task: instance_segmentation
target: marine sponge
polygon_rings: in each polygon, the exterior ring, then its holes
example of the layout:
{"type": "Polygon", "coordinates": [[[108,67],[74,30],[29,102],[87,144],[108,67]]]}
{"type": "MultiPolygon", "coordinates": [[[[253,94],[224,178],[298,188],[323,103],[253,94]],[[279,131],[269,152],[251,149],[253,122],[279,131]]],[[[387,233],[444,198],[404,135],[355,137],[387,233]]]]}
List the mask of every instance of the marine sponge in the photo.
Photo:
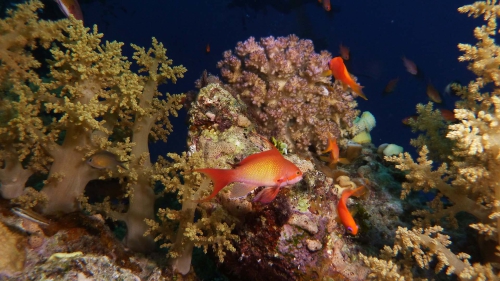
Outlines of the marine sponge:
{"type": "Polygon", "coordinates": [[[357,131],[357,132],[364,131],[370,132],[376,125],[376,122],[375,118],[372,113],[368,112],[370,111],[364,111],[361,116],[354,121],[354,126],[357,131]]]}

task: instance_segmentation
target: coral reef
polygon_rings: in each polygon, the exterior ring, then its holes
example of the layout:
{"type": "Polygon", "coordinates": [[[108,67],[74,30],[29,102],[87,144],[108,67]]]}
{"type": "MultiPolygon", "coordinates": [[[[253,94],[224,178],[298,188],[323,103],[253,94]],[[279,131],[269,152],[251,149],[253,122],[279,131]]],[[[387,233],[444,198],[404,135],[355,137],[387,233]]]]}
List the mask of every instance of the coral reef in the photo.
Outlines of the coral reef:
{"type": "MultiPolygon", "coordinates": [[[[176,275],[162,264],[166,263],[160,254],[153,254],[147,258],[140,254],[136,254],[125,248],[109,229],[100,215],[90,216],[75,212],[61,216],[48,216],[48,225],[37,225],[44,237],[42,243],[35,245],[29,243],[31,236],[25,226],[27,220],[16,216],[8,210],[9,204],[2,200],[0,208],[0,241],[9,243],[2,243],[2,259],[0,259],[0,279],[7,280],[44,280],[48,279],[67,280],[86,280],[91,277],[95,280],[172,280],[176,275]]],[[[196,280],[192,273],[191,275],[186,276],[186,280],[196,280]]]]}
{"type": "MultiPolygon", "coordinates": [[[[500,14],[500,7],[496,1],[480,1],[462,7],[458,10],[476,18],[482,16],[487,23],[475,29],[474,35],[478,41],[475,45],[459,44],[459,49],[464,53],[458,60],[470,62],[467,67],[478,77],[459,90],[462,100],[456,103],[455,115],[459,122],[446,127],[428,123],[420,126],[431,132],[447,131],[448,144],[452,144],[452,154],[437,168],[433,167],[433,161],[429,160],[429,149],[439,149],[439,146],[423,146],[416,163],[407,152],[403,155],[385,158],[396,163],[396,168],[406,172],[407,181],[403,185],[402,199],[407,197],[411,191],[437,192],[437,196],[428,204],[428,208],[414,212],[419,218],[414,221],[415,227],[411,230],[404,228],[398,229],[394,247],[385,247],[380,258],[360,256],[372,270],[371,277],[381,280],[397,280],[423,278],[444,271],[449,275],[454,274],[461,280],[498,280],[500,276],[498,269],[500,232],[500,182],[498,178],[499,167],[500,111],[500,75],[498,55],[499,48],[493,39],[498,36],[497,19],[500,14]],[[450,237],[451,230],[460,224],[465,225],[477,231],[479,253],[480,257],[462,252],[457,253],[452,251],[450,237]],[[459,213],[472,215],[472,219],[458,219],[459,213]],[[417,266],[423,270],[414,270],[417,266]]],[[[431,106],[421,106],[420,111],[428,115],[433,115],[431,106]]],[[[435,141],[439,138],[421,138],[419,142],[435,141]]],[[[456,241],[461,239],[454,237],[456,241]]]]}
{"type": "MultiPolygon", "coordinates": [[[[360,249],[356,242],[370,243],[370,236],[378,235],[389,237],[395,230],[401,210],[386,192],[379,190],[362,199],[362,206],[374,215],[363,218],[361,234],[357,241],[343,235],[344,229],[336,220],[336,204],[343,189],[365,183],[364,179],[359,177],[359,171],[363,171],[364,177],[376,179],[375,171],[370,168],[377,157],[375,147],[366,148],[363,157],[368,160],[353,159],[353,164],[343,171],[331,169],[320,162],[302,159],[298,155],[288,152],[285,157],[299,167],[305,175],[302,182],[281,190],[276,199],[268,205],[252,201],[260,188],[243,198],[229,199],[231,186],[226,187],[211,201],[188,207],[194,203],[187,198],[200,199],[211,192],[210,180],[200,178],[199,174],[188,172],[200,167],[229,168],[251,154],[269,149],[268,145],[255,131],[255,124],[248,122],[246,107],[242,101],[232,95],[220,84],[209,84],[200,91],[190,110],[189,150],[187,157],[170,154],[177,168],[165,171],[164,185],[175,187],[183,207],[178,210],[171,209],[160,212],[161,223],[150,221],[151,232],[170,249],[169,256],[170,262],[178,272],[182,268],[189,269],[190,252],[193,246],[202,247],[219,261],[221,270],[230,277],[240,280],[264,280],[305,280],[335,278],[350,280],[363,280],[369,271],[356,258],[360,249]],[[194,218],[194,212],[199,213],[199,219],[194,218]],[[185,223],[175,223],[180,217],[185,223]],[[179,251],[181,244],[186,252],[179,251]],[[197,211],[187,211],[193,207],[197,211]],[[345,175],[351,176],[355,182],[345,175]]],[[[275,140],[275,144],[280,144],[281,140],[275,140]]],[[[390,241],[380,237],[380,241],[390,241]]]]}
{"type": "MultiPolygon", "coordinates": [[[[258,43],[252,38],[238,44],[234,52],[228,51],[218,65],[227,84],[205,73],[197,83],[198,92],[183,100],[185,95],[163,95],[157,91],[159,85],[182,78],[186,68],[173,65],[162,44],[153,39],[149,49],[133,45],[133,62],[122,55],[122,42],[101,42],[103,35],[72,18],[53,22],[38,19],[36,12],[43,5],[38,1],[31,1],[12,11],[0,23],[0,191],[3,198],[0,202],[0,241],[7,241],[1,248],[18,262],[13,262],[0,258],[0,275],[19,280],[50,276],[61,280],[118,278],[130,280],[196,279],[192,269],[193,251],[196,246],[215,259],[224,273],[239,280],[293,280],[364,280],[370,271],[357,256],[360,251],[371,254],[380,244],[392,240],[404,208],[386,188],[394,184],[390,174],[380,162],[374,146],[369,143],[353,145],[341,150],[350,161],[339,169],[327,166],[313,151],[322,151],[329,138],[342,138],[341,142],[375,126],[375,119],[367,113],[355,123],[357,112],[353,95],[323,75],[331,56],[328,52],[314,53],[312,42],[295,36],[262,38],[258,43]],[[275,200],[268,204],[252,201],[262,187],[242,198],[229,198],[230,185],[210,201],[198,203],[212,191],[211,181],[194,170],[201,168],[230,168],[250,155],[270,149],[269,137],[283,155],[303,172],[303,181],[280,189],[275,200]],[[170,153],[154,163],[150,161],[148,141],[166,140],[173,127],[168,118],[175,115],[185,100],[189,100],[189,150],[181,154],[170,153]],[[339,197],[345,189],[357,188],[362,185],[369,191],[361,198],[347,200],[348,207],[357,211],[354,218],[361,228],[357,237],[349,236],[336,219],[339,197]],[[87,163],[88,158],[103,151],[114,157],[116,167],[95,168],[87,163]],[[123,245],[106,226],[116,220],[125,221],[127,231],[123,245]],[[20,209],[39,211],[48,221],[40,224],[15,212],[20,209]],[[88,185],[105,186],[108,193],[98,200],[84,191],[88,185]],[[35,58],[34,50],[43,48],[48,59],[35,58]],[[168,253],[150,253],[156,243],[168,253]],[[129,70],[134,61],[140,68],[137,73],[129,70]],[[147,257],[137,255],[136,251],[146,251],[147,257]],[[155,203],[160,205],[156,218],[155,203]]],[[[417,173],[421,167],[402,158],[390,158],[404,168],[406,162],[417,173]]],[[[477,212],[484,217],[487,207],[499,205],[490,200],[481,202],[477,212]]],[[[411,235],[398,229],[397,236],[411,235]]],[[[448,185],[447,179],[442,179],[441,186],[448,185]]],[[[447,244],[440,235],[437,242],[447,244]]],[[[477,224],[477,228],[485,229],[485,225],[477,224]]]]}
{"type": "Polygon", "coordinates": [[[249,114],[255,121],[259,133],[286,141],[290,151],[306,152],[313,145],[318,152],[327,144],[328,136],[345,137],[350,134],[348,128],[352,127],[352,122],[359,113],[355,108],[357,104],[351,94],[343,90],[341,86],[337,83],[331,86],[331,78],[322,74],[328,69],[328,62],[332,57],[327,51],[323,51],[319,54],[315,53],[312,41],[300,39],[293,34],[286,37],[266,37],[257,41],[252,37],[243,42],[239,42],[234,51],[225,51],[223,60],[218,63],[223,79],[231,88],[233,92],[245,102],[249,109],[249,114]]]}
{"type": "Polygon", "coordinates": [[[44,6],[38,0],[19,5],[15,11],[10,11],[8,17],[0,21],[0,82],[2,95],[0,129],[1,150],[0,191],[4,198],[19,198],[18,203],[30,208],[39,203],[37,207],[47,214],[66,213],[77,210],[87,183],[93,179],[121,178],[131,201],[125,213],[111,213],[115,219],[124,220],[128,226],[126,243],[131,249],[139,250],[152,249],[152,239],[142,235],[147,229],[144,218],[154,218],[154,195],[151,177],[152,169],[148,146],[149,139],[165,141],[172,128],[168,118],[176,115],[181,106],[182,95],[166,95],[166,99],[159,99],[158,85],[181,78],[186,70],[183,66],[171,67],[172,63],[165,55],[166,49],[153,38],[152,48],[148,50],[132,45],[135,50],[134,59],[146,76],[130,71],[131,63],[120,53],[123,43],[113,42],[101,43],[102,34],[84,27],[82,22],[71,18],[53,22],[37,19],[36,10],[44,6]],[[127,161],[126,168],[96,169],[87,164],[86,160],[95,153],[104,150],[113,153],[122,161],[127,161]],[[40,193],[24,189],[31,175],[45,175],[46,179],[40,193]],[[32,53],[36,48],[50,48],[50,57],[45,61],[36,59],[32,53]],[[41,75],[44,71],[48,71],[46,76],[41,75]]]}
{"type": "Polygon", "coordinates": [[[425,105],[419,103],[416,108],[418,115],[417,119],[410,118],[408,122],[411,127],[413,132],[420,132],[417,138],[410,141],[411,145],[420,150],[425,145],[429,150],[428,157],[435,161],[450,163],[452,160],[450,156],[452,154],[452,149],[454,145],[454,141],[451,139],[446,137],[449,131],[448,126],[452,123],[445,120],[439,110],[434,110],[432,101],[425,105]]]}

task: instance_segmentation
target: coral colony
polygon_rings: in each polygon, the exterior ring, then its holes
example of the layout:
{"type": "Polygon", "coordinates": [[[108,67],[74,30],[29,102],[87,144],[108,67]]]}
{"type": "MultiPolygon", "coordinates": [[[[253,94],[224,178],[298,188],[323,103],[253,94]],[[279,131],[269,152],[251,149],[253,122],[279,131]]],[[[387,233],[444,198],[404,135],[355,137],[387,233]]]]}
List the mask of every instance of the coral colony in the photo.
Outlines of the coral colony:
{"type": "Polygon", "coordinates": [[[327,75],[332,56],[327,50],[315,54],[313,42],[296,36],[253,38],[238,43],[234,51],[226,51],[218,65],[222,77],[206,74],[197,82],[198,92],[189,107],[188,150],[180,154],[170,153],[152,163],[148,143],[167,140],[174,129],[170,121],[189,97],[158,92],[158,86],[181,79],[187,70],[167,57],[164,45],[153,38],[151,48],[132,46],[135,51],[131,60],[122,54],[122,42],[105,42],[95,26],[92,30],[68,13],[69,18],[51,22],[37,18],[43,3],[34,0],[14,7],[0,23],[0,279],[12,280],[175,280],[195,280],[194,249],[200,247],[226,277],[238,280],[320,280],[404,280],[455,277],[461,280],[491,280],[500,278],[498,268],[500,201],[499,161],[500,117],[500,62],[495,41],[500,7],[492,0],[465,6],[458,10],[474,17],[483,17],[487,24],[475,29],[476,45],[460,44],[460,58],[477,77],[466,86],[455,86],[462,99],[455,106],[456,123],[451,123],[431,104],[417,106],[419,116],[407,121],[420,136],[412,142],[421,153],[416,162],[396,144],[372,145],[370,134],[376,123],[374,115],[356,110],[358,97],[351,87],[358,87],[357,77],[352,76],[349,87],[327,75]],[[435,195],[427,206],[422,206],[412,190],[435,195]],[[462,234],[465,227],[480,238],[466,240],[462,234]],[[220,183],[220,171],[231,176],[231,181],[220,183]],[[413,208],[417,220],[402,211],[413,208]],[[120,224],[127,230],[119,235],[120,224]],[[33,53],[44,49],[43,56],[33,53]],[[216,191],[212,181],[219,181],[216,191]]]}

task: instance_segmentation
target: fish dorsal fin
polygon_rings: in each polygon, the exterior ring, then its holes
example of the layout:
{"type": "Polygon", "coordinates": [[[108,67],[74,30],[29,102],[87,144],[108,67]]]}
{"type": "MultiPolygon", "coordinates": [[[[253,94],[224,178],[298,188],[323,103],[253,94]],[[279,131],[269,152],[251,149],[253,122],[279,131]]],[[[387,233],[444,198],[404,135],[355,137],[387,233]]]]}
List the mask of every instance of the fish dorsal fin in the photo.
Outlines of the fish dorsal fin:
{"type": "Polygon", "coordinates": [[[269,150],[268,150],[250,155],[237,164],[236,166],[240,166],[253,162],[253,161],[262,160],[262,158],[275,157],[279,156],[282,157],[280,153],[277,149],[277,148],[273,146],[274,147],[269,150]]]}
{"type": "Polygon", "coordinates": [[[231,198],[236,198],[243,197],[245,196],[259,186],[244,184],[246,183],[242,183],[236,182],[238,183],[234,183],[231,192],[229,196],[231,198]]]}

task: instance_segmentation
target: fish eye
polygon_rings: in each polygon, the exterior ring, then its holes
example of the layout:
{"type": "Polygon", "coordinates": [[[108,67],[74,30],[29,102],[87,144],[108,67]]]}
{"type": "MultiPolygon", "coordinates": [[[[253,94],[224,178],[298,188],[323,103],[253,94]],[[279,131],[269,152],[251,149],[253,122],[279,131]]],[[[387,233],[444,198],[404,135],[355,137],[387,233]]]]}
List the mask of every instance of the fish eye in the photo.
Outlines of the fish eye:
{"type": "Polygon", "coordinates": [[[299,171],[298,170],[296,174],[299,175],[300,175],[301,172],[299,171]]]}
{"type": "Polygon", "coordinates": [[[91,163],[93,159],[91,158],[90,157],[87,161],[90,163],[91,163]]]}

